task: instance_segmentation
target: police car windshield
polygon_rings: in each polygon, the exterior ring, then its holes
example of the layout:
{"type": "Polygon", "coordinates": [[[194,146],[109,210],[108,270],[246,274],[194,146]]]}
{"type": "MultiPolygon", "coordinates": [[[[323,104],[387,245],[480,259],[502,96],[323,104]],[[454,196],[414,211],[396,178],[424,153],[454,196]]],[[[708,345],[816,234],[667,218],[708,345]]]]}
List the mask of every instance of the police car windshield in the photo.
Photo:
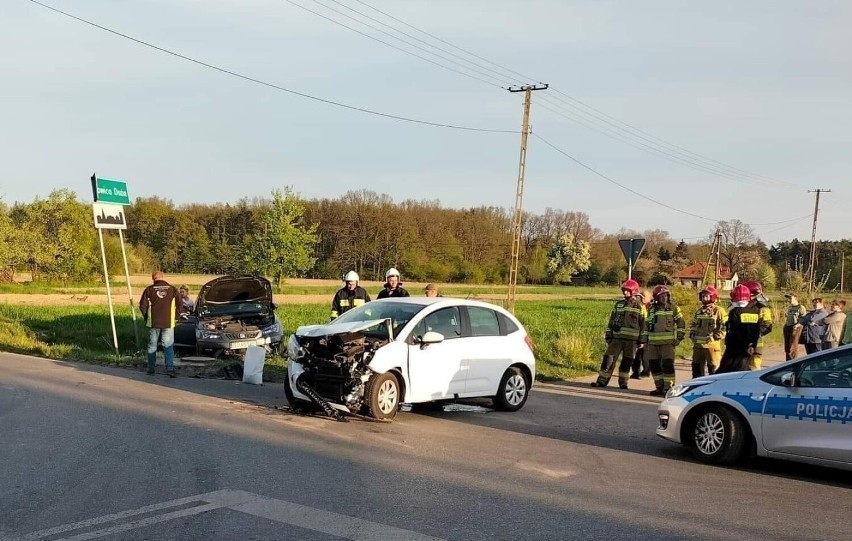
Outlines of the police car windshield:
{"type": "MultiPolygon", "coordinates": [[[[336,319],[333,323],[349,323],[374,320],[382,320],[390,318],[392,322],[394,336],[398,335],[399,331],[420,311],[425,307],[424,305],[395,302],[370,302],[348,311],[336,319]]],[[[366,334],[373,334],[371,331],[375,329],[377,333],[387,333],[383,331],[384,326],[374,328],[367,329],[366,334]]]]}

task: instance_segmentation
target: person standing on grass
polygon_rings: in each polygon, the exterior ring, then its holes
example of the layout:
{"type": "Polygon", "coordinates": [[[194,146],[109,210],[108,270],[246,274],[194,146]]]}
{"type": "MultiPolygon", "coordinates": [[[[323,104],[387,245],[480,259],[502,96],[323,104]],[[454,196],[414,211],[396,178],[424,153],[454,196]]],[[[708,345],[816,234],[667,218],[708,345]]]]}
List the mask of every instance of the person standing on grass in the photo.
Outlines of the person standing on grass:
{"type": "Polygon", "coordinates": [[[829,314],[824,307],[822,298],[818,297],[812,300],[813,309],[804,316],[800,321],[803,327],[802,332],[802,337],[807,354],[810,354],[822,350],[823,338],[825,330],[824,326],[819,323],[829,314]]]}
{"type": "Polygon", "coordinates": [[[174,359],[174,329],[176,321],[180,316],[179,290],[164,280],[164,275],[161,271],[157,271],[152,274],[152,284],[145,288],[139,302],[139,308],[143,318],[149,328],[149,338],[147,352],[147,374],[151,375],[155,374],[156,356],[158,342],[162,342],[165,362],[166,372],[169,377],[175,378],[174,359]]]}
{"type": "Polygon", "coordinates": [[[386,274],[386,282],[383,289],[378,294],[377,298],[380,299],[398,297],[408,297],[410,296],[409,292],[402,287],[400,275],[399,271],[395,268],[390,268],[386,274]]]}
{"type": "Polygon", "coordinates": [[[180,301],[180,310],[181,314],[188,314],[192,312],[194,308],[194,303],[189,294],[189,287],[186,285],[181,285],[179,289],[180,301]]]}
{"type": "Polygon", "coordinates": [[[791,360],[798,357],[799,343],[794,339],[796,334],[795,331],[800,319],[806,315],[806,310],[798,301],[796,295],[792,294],[784,294],[790,304],[787,309],[785,323],[783,327],[783,331],[785,354],[786,360],[791,360]]]}
{"type": "Polygon", "coordinates": [[[846,303],[842,300],[835,300],[831,302],[829,314],[819,323],[825,327],[825,333],[823,338],[822,350],[838,347],[843,335],[843,329],[846,319],[846,315],[843,310],[846,303]]]}

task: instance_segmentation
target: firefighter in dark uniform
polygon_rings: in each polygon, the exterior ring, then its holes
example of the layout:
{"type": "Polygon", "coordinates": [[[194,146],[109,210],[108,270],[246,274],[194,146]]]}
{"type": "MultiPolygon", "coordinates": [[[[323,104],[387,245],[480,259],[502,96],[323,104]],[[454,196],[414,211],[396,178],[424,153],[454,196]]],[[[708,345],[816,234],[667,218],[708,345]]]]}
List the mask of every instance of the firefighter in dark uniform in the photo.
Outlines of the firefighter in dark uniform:
{"type": "Polygon", "coordinates": [[[721,357],[721,340],[723,336],[727,319],[727,311],[717,304],[718,292],[714,286],[708,285],[699,292],[698,296],[701,306],[695,314],[690,327],[690,338],[693,342],[692,377],[697,378],[705,375],[705,368],[710,375],[714,374],[719,366],[721,357]]]}
{"type": "Polygon", "coordinates": [[[646,343],[645,355],[649,362],[652,376],[654,381],[655,389],[649,393],[653,396],[664,396],[669,389],[674,386],[676,377],[674,363],[676,346],[683,340],[685,333],[685,323],[681,310],[671,301],[671,293],[668,287],[664,285],[657,285],[653,291],[653,303],[647,319],[647,329],[641,340],[646,343]]]}
{"type": "Polygon", "coordinates": [[[621,290],[624,298],[616,302],[611,313],[605,335],[607,348],[604,354],[597,380],[590,384],[594,387],[606,387],[611,379],[617,358],[621,355],[618,379],[620,388],[627,389],[631,366],[637,351],[647,312],[641,297],[639,285],[635,280],[629,279],[623,283],[621,290]]]}
{"type": "Polygon", "coordinates": [[[390,268],[386,274],[386,282],[383,289],[378,294],[377,298],[379,299],[397,297],[409,297],[410,295],[408,291],[402,287],[399,271],[395,268],[390,268]]]}
{"type": "Polygon", "coordinates": [[[750,300],[749,305],[758,310],[761,333],[750,361],[749,370],[756,370],[761,368],[762,364],[762,352],[764,344],[764,336],[772,331],[773,323],[772,309],[768,305],[769,301],[763,291],[762,284],[755,280],[744,282],[744,285],[749,289],[750,295],[750,300]]]}
{"type": "Polygon", "coordinates": [[[359,277],[355,271],[349,271],[344,278],[345,286],[336,292],[333,299],[331,313],[331,320],[335,319],[350,309],[363,305],[371,300],[369,295],[366,290],[358,285],[359,277]]]}
{"type": "Polygon", "coordinates": [[[751,302],[751,294],[747,286],[741,284],[735,287],[731,293],[732,305],[728,313],[727,330],[725,338],[725,350],[717,373],[723,373],[750,370],[754,364],[753,357],[756,353],[766,324],[761,318],[760,307],[751,302]]]}

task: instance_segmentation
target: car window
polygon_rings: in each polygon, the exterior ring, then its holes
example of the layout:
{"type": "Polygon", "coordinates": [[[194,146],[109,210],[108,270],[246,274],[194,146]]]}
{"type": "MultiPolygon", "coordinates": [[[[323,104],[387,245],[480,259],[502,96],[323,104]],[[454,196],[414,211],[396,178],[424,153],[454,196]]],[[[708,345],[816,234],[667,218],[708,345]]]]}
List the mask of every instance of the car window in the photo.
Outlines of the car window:
{"type": "Polygon", "coordinates": [[[817,387],[852,388],[852,351],[846,350],[835,354],[827,354],[802,362],[798,377],[798,385],[802,387],[817,387]]]}
{"type": "Polygon", "coordinates": [[[461,337],[461,321],[459,309],[455,306],[438,310],[426,316],[417,326],[414,331],[414,335],[421,338],[425,333],[430,331],[437,332],[443,335],[445,339],[451,339],[461,337]]]}
{"type": "Polygon", "coordinates": [[[519,327],[508,317],[501,313],[497,313],[503,335],[509,335],[519,330],[519,327]]]}
{"type": "Polygon", "coordinates": [[[467,307],[471,330],[471,336],[500,336],[500,328],[496,311],[480,307],[470,306],[467,307]]]}

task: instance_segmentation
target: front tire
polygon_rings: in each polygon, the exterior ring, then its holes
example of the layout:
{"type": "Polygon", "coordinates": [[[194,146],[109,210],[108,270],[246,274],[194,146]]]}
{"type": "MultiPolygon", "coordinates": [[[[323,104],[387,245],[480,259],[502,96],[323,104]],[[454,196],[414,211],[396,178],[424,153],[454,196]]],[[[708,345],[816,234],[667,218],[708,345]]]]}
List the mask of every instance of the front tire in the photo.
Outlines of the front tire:
{"type": "Polygon", "coordinates": [[[722,406],[712,406],[699,414],[694,423],[690,435],[690,444],[694,456],[700,461],[711,464],[727,465],[735,463],[743,456],[746,446],[748,435],[748,429],[738,415],[726,407],[722,406]]]}
{"type": "Polygon", "coordinates": [[[365,391],[366,405],[369,416],[381,420],[388,420],[393,419],[399,408],[401,395],[401,391],[399,383],[396,377],[391,373],[386,373],[377,375],[368,381],[365,391]]]}
{"type": "Polygon", "coordinates": [[[528,398],[530,385],[527,377],[521,369],[513,366],[507,369],[502,377],[499,385],[497,394],[493,398],[493,402],[496,409],[500,411],[516,411],[522,408],[528,398]]]}

